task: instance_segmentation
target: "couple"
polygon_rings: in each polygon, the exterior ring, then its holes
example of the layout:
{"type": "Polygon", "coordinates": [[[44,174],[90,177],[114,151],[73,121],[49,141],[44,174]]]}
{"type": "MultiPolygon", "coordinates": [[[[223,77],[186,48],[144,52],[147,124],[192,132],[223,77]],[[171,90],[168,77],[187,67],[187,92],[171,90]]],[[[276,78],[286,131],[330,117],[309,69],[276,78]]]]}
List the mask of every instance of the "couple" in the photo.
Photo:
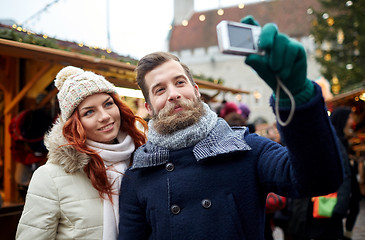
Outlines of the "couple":
{"type": "MultiPolygon", "coordinates": [[[[270,191],[291,198],[320,195],[336,191],[342,180],[342,166],[337,141],[326,111],[320,87],[306,78],[306,57],[303,47],[279,32],[273,24],[268,24],[263,27],[259,46],[267,51],[265,56],[251,55],[246,58],[246,63],[251,66],[272,89],[276,90],[276,75],[293,95],[296,106],[294,114],[285,126],[277,125],[286,148],[270,140],[248,132],[245,128],[231,128],[200,100],[199,88],[194,82],[187,66],[180,62],[178,58],[168,53],[158,52],[147,55],[140,60],[137,67],[137,80],[146,100],[145,105],[153,119],[148,123],[148,137],[135,126],[139,121],[146,130],[147,125],[119,100],[114,87],[101,76],[72,67],[67,67],[60,71],[55,80],[61,112],[59,119],[47,135],[45,141],[49,151],[49,161],[35,172],[30,184],[23,213],[18,226],[17,239],[118,239],[122,240],[153,239],[264,239],[265,198],[270,191]]],[[[272,106],[276,100],[279,107],[274,111],[284,119],[290,115],[290,100],[285,92],[276,92],[272,98],[272,106]]],[[[249,17],[242,21],[251,24],[255,21],[249,17]]]]}

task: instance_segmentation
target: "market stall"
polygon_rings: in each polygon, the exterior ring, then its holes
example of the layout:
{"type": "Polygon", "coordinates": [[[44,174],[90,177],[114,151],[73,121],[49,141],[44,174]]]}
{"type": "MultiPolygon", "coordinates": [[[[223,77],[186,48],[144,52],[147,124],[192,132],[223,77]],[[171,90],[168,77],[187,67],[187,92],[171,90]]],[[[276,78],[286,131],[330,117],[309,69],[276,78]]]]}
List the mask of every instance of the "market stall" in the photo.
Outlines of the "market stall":
{"type": "MultiPolygon", "coordinates": [[[[0,39],[0,87],[2,99],[1,109],[0,113],[2,117],[0,144],[1,148],[0,157],[0,163],[1,169],[0,173],[3,184],[3,197],[6,202],[19,202],[19,194],[16,190],[16,184],[14,180],[15,162],[12,158],[11,149],[11,136],[8,130],[12,120],[16,116],[21,112],[28,109],[37,109],[49,105],[54,108],[55,103],[54,99],[57,92],[52,83],[58,71],[68,65],[72,65],[95,72],[106,77],[107,79],[118,87],[133,89],[138,89],[135,79],[135,65],[128,62],[123,62],[111,59],[86,55],[75,52],[56,49],[18,42],[4,39],[0,39]],[[43,96],[39,102],[39,95],[43,96]]],[[[194,79],[201,89],[213,89],[224,92],[230,92],[234,94],[248,94],[249,92],[238,89],[231,88],[198,79],[194,79]]]]}

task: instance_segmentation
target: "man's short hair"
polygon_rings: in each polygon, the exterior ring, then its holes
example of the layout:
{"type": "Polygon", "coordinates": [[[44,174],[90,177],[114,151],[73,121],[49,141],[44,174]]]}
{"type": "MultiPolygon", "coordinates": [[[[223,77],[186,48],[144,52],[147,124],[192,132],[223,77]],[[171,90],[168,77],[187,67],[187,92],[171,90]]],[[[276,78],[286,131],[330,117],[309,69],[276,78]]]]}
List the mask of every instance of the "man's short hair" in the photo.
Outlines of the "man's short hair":
{"type": "Polygon", "coordinates": [[[192,75],[189,69],[186,65],[181,62],[179,58],[172,54],[167,52],[155,52],[145,56],[139,61],[137,66],[135,70],[137,74],[137,82],[144,96],[147,103],[150,103],[149,95],[149,91],[146,85],[145,80],[145,75],[157,67],[168,61],[173,60],[179,62],[181,66],[182,66],[192,85],[195,86],[196,84],[193,79],[192,75]]]}

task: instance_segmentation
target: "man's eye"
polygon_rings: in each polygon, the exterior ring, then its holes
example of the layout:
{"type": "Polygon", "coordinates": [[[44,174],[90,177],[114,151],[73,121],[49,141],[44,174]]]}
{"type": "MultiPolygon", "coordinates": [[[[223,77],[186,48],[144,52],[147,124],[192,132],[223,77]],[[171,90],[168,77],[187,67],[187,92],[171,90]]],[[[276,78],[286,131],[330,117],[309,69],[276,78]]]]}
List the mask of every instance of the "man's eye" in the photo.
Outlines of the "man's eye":
{"type": "Polygon", "coordinates": [[[185,81],[180,80],[182,81],[177,81],[177,85],[181,85],[185,83],[185,81]]]}
{"type": "Polygon", "coordinates": [[[157,94],[163,92],[164,90],[164,88],[159,88],[157,89],[156,89],[155,93],[157,94]]]}

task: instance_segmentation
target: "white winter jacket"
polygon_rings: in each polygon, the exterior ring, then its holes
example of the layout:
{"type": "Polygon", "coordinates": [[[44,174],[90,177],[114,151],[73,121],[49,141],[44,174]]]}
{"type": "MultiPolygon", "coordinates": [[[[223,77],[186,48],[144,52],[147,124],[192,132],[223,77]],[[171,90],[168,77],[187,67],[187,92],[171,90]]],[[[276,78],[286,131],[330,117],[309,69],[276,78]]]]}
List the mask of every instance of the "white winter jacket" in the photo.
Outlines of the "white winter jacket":
{"type": "Polygon", "coordinates": [[[90,158],[85,154],[78,152],[73,148],[69,146],[62,146],[67,142],[62,133],[63,123],[57,122],[45,139],[45,143],[49,151],[47,163],[36,170],[32,178],[29,186],[24,208],[17,230],[16,239],[35,239],[39,240],[62,239],[103,239],[103,199],[101,199],[98,192],[92,185],[90,180],[84,172],[83,168],[88,162],[90,158]]]}

